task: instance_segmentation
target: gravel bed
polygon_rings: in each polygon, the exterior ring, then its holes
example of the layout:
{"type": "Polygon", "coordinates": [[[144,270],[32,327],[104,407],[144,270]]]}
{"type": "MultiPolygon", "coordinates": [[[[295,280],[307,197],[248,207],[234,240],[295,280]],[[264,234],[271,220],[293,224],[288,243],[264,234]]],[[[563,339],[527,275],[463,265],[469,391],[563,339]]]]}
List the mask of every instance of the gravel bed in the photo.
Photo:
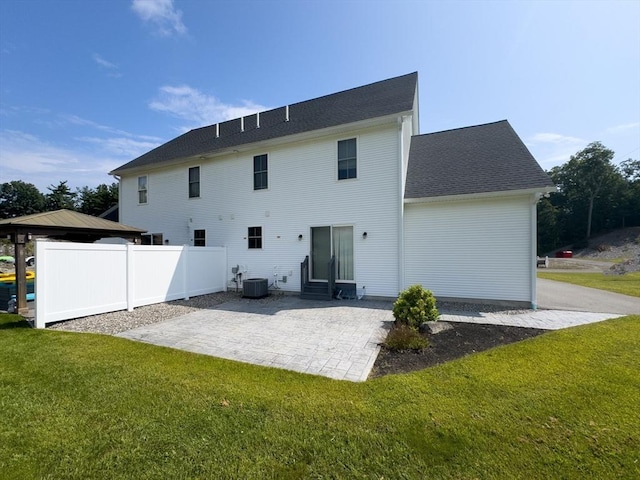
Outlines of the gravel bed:
{"type": "Polygon", "coordinates": [[[241,299],[240,294],[233,292],[221,292],[194,297],[186,300],[181,300],[138,307],[130,312],[125,310],[67,320],[50,325],[46,328],[58,330],[108,334],[112,335],[139,327],[157,323],[201,309],[207,309],[229,301],[241,299]]]}
{"type": "MultiPolygon", "coordinates": [[[[241,293],[231,292],[220,292],[211,294],[194,297],[188,300],[181,300],[138,307],[131,312],[124,310],[63,321],[48,326],[48,329],[78,332],[107,334],[111,335],[144,326],[161,322],[201,309],[207,309],[231,301],[241,302],[262,303],[277,301],[282,295],[271,295],[263,299],[242,299],[241,293]]],[[[444,302],[438,302],[439,313],[452,314],[470,312],[517,314],[529,312],[531,310],[511,310],[502,306],[479,304],[475,304],[444,302]]]]}

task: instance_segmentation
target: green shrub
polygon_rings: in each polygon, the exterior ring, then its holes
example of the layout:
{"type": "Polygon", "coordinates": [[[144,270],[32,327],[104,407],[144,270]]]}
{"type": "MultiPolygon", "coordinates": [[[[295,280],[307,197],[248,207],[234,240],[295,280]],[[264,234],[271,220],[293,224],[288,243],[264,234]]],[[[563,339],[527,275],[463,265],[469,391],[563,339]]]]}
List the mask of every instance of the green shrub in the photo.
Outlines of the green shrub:
{"type": "Polygon", "coordinates": [[[414,285],[401,292],[393,307],[393,313],[397,324],[403,324],[416,329],[423,323],[427,321],[437,321],[439,314],[436,305],[435,298],[430,290],[426,290],[420,285],[414,285]]]}
{"type": "Polygon", "coordinates": [[[390,331],[383,345],[388,349],[397,351],[406,350],[421,350],[428,347],[428,340],[415,329],[407,325],[396,325],[390,331]]]}

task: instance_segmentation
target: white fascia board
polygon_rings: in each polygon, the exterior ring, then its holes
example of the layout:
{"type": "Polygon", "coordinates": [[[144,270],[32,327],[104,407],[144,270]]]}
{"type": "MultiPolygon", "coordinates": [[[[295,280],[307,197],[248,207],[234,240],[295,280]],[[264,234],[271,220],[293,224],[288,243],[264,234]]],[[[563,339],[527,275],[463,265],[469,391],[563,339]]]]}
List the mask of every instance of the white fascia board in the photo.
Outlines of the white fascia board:
{"type": "Polygon", "coordinates": [[[339,125],[311,131],[279,137],[258,142],[243,144],[209,152],[205,152],[188,157],[183,157],[148,165],[126,169],[118,170],[116,175],[132,175],[142,172],[147,172],[172,166],[183,165],[228,155],[241,153],[253,150],[264,149],[268,149],[274,146],[289,144],[340,134],[347,132],[374,127],[387,124],[393,124],[395,125],[399,116],[411,114],[411,110],[407,111],[346,124],[339,125]]]}
{"type": "Polygon", "coordinates": [[[549,186],[551,187],[539,187],[527,189],[501,191],[493,192],[486,192],[470,194],[450,195],[433,197],[413,198],[404,199],[404,204],[433,203],[443,202],[466,201],[479,199],[498,198],[538,194],[541,196],[548,193],[555,192],[557,188],[549,186]]]}

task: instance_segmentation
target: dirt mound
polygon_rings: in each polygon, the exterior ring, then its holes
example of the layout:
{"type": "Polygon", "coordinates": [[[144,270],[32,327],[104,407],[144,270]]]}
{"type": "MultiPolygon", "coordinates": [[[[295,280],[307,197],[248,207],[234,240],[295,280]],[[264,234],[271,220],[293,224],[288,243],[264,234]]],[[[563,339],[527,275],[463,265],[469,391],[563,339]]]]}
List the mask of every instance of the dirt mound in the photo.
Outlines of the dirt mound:
{"type": "Polygon", "coordinates": [[[631,272],[640,271],[640,227],[632,227],[618,230],[594,237],[589,240],[589,247],[578,251],[573,251],[576,258],[611,261],[612,260],[617,262],[605,273],[616,274],[622,274],[631,272]]]}

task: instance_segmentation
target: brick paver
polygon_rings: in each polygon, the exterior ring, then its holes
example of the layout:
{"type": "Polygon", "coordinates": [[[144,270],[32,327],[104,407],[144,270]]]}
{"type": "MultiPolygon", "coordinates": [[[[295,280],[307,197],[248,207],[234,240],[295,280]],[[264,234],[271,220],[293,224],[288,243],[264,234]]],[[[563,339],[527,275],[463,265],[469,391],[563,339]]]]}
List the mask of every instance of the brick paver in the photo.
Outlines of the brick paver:
{"type": "MultiPolygon", "coordinates": [[[[345,301],[317,302],[304,300],[291,296],[249,301],[245,300],[226,303],[211,309],[197,311],[163,322],[120,333],[119,336],[135,340],[233,360],[357,382],[366,380],[374,364],[380,349],[379,344],[384,339],[393,319],[390,302],[362,301],[349,300],[345,301]]],[[[478,313],[459,312],[440,315],[442,321],[508,325],[554,330],[619,317],[615,314],[546,310],[540,310],[522,314],[478,313]]]]}

